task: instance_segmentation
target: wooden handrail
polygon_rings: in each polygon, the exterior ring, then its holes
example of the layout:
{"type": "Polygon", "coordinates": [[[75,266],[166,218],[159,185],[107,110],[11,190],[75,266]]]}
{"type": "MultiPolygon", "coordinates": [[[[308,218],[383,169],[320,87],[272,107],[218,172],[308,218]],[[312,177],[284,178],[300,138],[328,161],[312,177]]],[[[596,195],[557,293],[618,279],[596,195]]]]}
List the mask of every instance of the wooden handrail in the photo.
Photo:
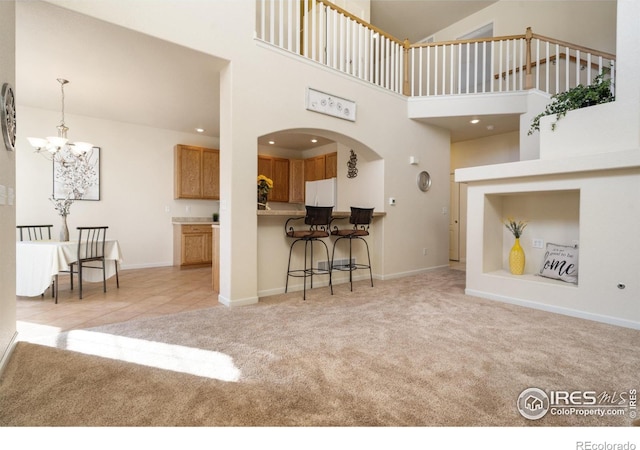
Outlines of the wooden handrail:
{"type": "MultiPolygon", "coordinates": [[[[531,67],[536,67],[538,64],[543,65],[548,62],[552,63],[556,61],[558,57],[561,59],[566,59],[567,57],[566,53],[562,52],[557,55],[552,55],[548,58],[543,58],[538,61],[531,61],[531,67]]],[[[507,74],[512,75],[514,71],[512,68],[508,72],[504,71],[500,74],[494,74],[494,79],[499,79],[501,75],[504,78],[507,74]]],[[[597,69],[600,67],[598,63],[592,62],[590,67],[593,69],[597,69]]],[[[576,57],[572,55],[569,55],[569,61],[576,63],[576,57]]],[[[526,70],[526,64],[522,68],[518,67],[515,68],[515,72],[517,73],[521,70],[526,70]]],[[[580,63],[588,64],[587,60],[580,58],[580,63]]]]}
{"type": "Polygon", "coordinates": [[[314,0],[318,3],[322,3],[330,8],[335,10],[341,14],[353,20],[359,24],[389,39],[402,46],[404,43],[403,41],[380,29],[374,26],[354,15],[343,9],[331,2],[327,0],[314,0]]]}
{"type": "Polygon", "coordinates": [[[492,41],[497,42],[507,40],[523,39],[527,36],[523,35],[511,35],[509,36],[505,36],[482,38],[472,39],[458,40],[442,41],[438,42],[422,43],[410,44],[410,48],[438,47],[441,46],[461,44],[470,44],[475,43],[490,42],[492,41]]]}
{"type": "Polygon", "coordinates": [[[612,54],[581,46],[563,41],[559,40],[536,34],[532,34],[532,37],[540,40],[566,47],[571,47],[571,48],[579,51],[593,54],[597,56],[602,56],[603,58],[612,59],[612,60],[616,58],[616,56],[612,54]]]}

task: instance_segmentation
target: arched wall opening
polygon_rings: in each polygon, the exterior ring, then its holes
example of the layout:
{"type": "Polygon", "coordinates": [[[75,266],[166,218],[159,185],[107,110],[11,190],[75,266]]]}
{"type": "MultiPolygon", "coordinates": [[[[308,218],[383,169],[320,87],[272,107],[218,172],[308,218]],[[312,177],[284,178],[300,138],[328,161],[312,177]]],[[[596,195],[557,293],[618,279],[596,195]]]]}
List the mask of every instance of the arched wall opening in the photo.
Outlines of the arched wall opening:
{"type": "MultiPolygon", "coordinates": [[[[258,154],[290,159],[311,159],[324,154],[337,153],[337,202],[335,206],[336,210],[349,210],[349,206],[373,207],[380,211],[384,210],[384,160],[375,150],[353,138],[331,130],[303,128],[274,131],[263,135],[258,138],[258,154]]],[[[277,209],[297,208],[299,205],[281,204],[270,202],[270,207],[277,209]]]]}

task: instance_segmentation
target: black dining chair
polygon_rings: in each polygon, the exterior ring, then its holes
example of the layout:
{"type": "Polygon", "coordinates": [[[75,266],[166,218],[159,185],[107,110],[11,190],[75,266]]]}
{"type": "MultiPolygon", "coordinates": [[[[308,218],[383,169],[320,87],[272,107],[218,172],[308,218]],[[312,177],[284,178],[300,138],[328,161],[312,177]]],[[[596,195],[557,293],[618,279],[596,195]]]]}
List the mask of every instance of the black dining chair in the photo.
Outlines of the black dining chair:
{"type": "Polygon", "coordinates": [[[353,226],[341,228],[335,226],[330,235],[337,237],[333,246],[331,264],[331,270],[336,270],[349,271],[349,279],[351,291],[353,290],[353,271],[359,269],[369,269],[371,285],[373,288],[373,282],[371,265],[369,247],[367,241],[363,238],[369,235],[369,228],[372,221],[374,208],[367,208],[351,207],[351,213],[349,219],[349,223],[353,226]],[[349,243],[349,258],[346,264],[338,265],[334,265],[335,248],[338,242],[343,239],[347,239],[349,243]],[[368,260],[368,264],[359,263],[355,263],[352,258],[352,244],[354,240],[360,240],[365,243],[368,260]]]}
{"type": "Polygon", "coordinates": [[[19,232],[19,237],[20,241],[28,241],[47,240],[51,240],[51,230],[54,225],[18,225],[16,227],[19,232]]]}
{"type": "MultiPolygon", "coordinates": [[[[16,227],[19,233],[19,241],[30,241],[51,240],[51,230],[54,225],[17,225],[16,227]]],[[[56,298],[56,304],[57,302],[57,294],[56,290],[57,284],[57,274],[52,281],[51,286],[51,294],[52,298],[56,298]]],[[[44,291],[40,296],[44,298],[44,291]]]]}
{"type": "MultiPolygon", "coordinates": [[[[83,271],[87,269],[94,270],[102,270],[103,280],[103,292],[107,292],[106,279],[106,265],[105,252],[106,234],[107,226],[100,226],[96,227],[77,227],[78,233],[77,261],[70,264],[71,286],[71,290],[73,290],[73,280],[74,272],[78,272],[79,299],[82,299],[83,293],[83,271]]],[[[118,262],[114,260],[117,289],[119,287],[118,262]]]]}
{"type": "Polygon", "coordinates": [[[333,296],[333,291],[330,266],[328,268],[329,260],[329,255],[328,248],[323,238],[329,238],[329,229],[332,218],[332,213],[333,207],[328,207],[306,206],[306,215],[303,217],[294,217],[287,220],[285,224],[285,233],[287,237],[293,239],[290,248],[285,293],[288,291],[288,287],[289,277],[303,277],[303,300],[306,300],[306,281],[309,276],[311,289],[313,288],[313,279],[314,275],[329,275],[329,287],[333,296]],[[299,269],[291,269],[291,257],[294,246],[299,242],[305,242],[304,267],[299,269]],[[325,248],[327,259],[327,265],[326,269],[314,267],[314,243],[320,242],[325,248]],[[293,226],[294,221],[303,219],[306,226],[297,228],[293,226]],[[307,256],[308,252],[310,254],[309,265],[307,256]]]}

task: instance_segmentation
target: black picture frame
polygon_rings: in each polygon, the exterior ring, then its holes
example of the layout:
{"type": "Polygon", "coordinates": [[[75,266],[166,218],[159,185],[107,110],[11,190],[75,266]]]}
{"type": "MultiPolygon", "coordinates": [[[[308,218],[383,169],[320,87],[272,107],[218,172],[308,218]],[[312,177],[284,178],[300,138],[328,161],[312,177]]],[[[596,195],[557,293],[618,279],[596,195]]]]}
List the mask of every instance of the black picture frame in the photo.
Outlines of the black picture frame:
{"type": "MultiPolygon", "coordinates": [[[[81,199],[74,199],[77,201],[81,200],[94,201],[100,201],[100,159],[101,147],[93,147],[89,154],[89,161],[95,166],[97,178],[96,184],[90,187],[81,199]]],[[[67,193],[62,183],[55,180],[56,167],[59,163],[54,160],[52,165],[53,169],[53,198],[57,200],[60,199],[65,199],[67,193]]]]}

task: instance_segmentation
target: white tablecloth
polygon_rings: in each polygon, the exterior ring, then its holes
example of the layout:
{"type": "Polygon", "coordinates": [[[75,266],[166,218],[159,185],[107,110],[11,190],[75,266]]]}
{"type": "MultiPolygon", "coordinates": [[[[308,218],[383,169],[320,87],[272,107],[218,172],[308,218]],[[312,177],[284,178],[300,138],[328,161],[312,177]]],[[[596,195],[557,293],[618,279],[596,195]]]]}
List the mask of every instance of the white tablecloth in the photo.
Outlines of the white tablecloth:
{"type": "MultiPolygon", "coordinates": [[[[77,241],[60,242],[56,241],[21,241],[16,243],[16,296],[40,296],[50,285],[53,277],[61,271],[69,271],[69,264],[77,260],[77,241]]],[[[106,269],[107,279],[115,274],[115,261],[121,262],[121,250],[117,240],[108,240],[105,244],[105,256],[107,260],[106,269]]],[[[83,281],[95,282],[102,281],[102,270],[90,270],[83,270],[83,281]]]]}

